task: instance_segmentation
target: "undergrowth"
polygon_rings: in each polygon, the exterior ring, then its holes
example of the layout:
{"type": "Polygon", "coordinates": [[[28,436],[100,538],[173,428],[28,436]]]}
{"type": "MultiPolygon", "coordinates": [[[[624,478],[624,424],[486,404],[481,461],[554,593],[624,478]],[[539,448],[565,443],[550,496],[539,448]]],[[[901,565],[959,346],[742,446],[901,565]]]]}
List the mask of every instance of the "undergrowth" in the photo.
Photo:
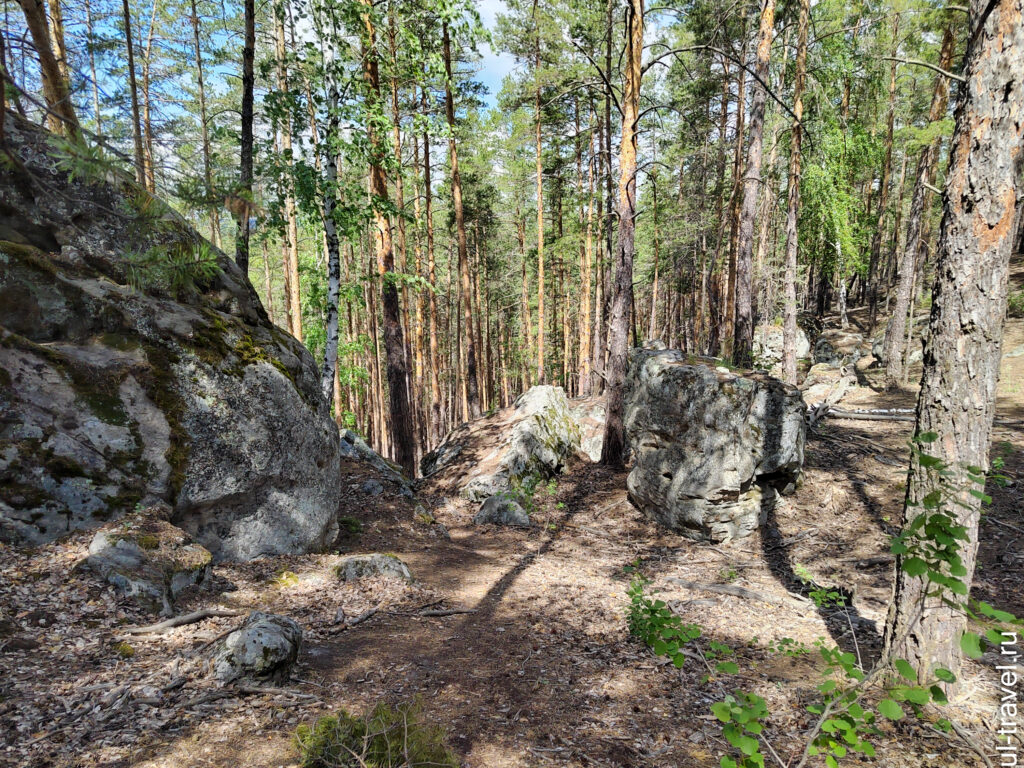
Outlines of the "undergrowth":
{"type": "Polygon", "coordinates": [[[294,741],[300,756],[300,766],[305,768],[458,768],[459,762],[456,756],[445,744],[445,733],[441,727],[423,722],[418,702],[393,708],[381,702],[366,717],[357,718],[341,710],[338,714],[319,718],[312,726],[302,725],[297,729],[294,741]]]}

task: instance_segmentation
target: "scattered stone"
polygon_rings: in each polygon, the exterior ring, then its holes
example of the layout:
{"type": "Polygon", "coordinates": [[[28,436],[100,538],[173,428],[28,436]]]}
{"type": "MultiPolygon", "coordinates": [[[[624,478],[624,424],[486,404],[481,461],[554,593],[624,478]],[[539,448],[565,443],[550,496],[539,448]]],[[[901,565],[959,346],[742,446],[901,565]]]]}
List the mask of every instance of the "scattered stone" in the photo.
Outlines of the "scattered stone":
{"type": "Polygon", "coordinates": [[[813,358],[815,363],[825,363],[836,366],[847,365],[854,363],[863,356],[871,351],[862,334],[843,330],[831,329],[823,332],[814,345],[814,354],[813,358]]]}
{"type": "MultiPolygon", "coordinates": [[[[508,418],[504,439],[476,464],[483,467],[461,485],[460,494],[472,501],[480,502],[496,494],[513,492],[522,484],[552,477],[560,473],[567,460],[579,451],[581,439],[580,428],[573,417],[564,390],[560,387],[543,385],[533,387],[517,399],[508,418]]],[[[469,438],[468,424],[452,433],[444,443],[422,459],[421,468],[424,476],[433,476],[454,463],[464,450],[463,442],[469,438]]]]}
{"type": "Polygon", "coordinates": [[[531,527],[531,521],[528,514],[518,502],[506,495],[498,494],[487,498],[482,504],[473,521],[476,525],[490,524],[514,527],[531,527]]]}
{"type": "Polygon", "coordinates": [[[169,523],[166,518],[169,507],[153,507],[131,514],[114,523],[107,524],[93,537],[84,566],[110,583],[122,594],[132,598],[152,611],[167,615],[172,614],[175,597],[187,587],[201,583],[209,574],[212,557],[209,551],[193,541],[185,532],[169,523]]]}
{"type": "Polygon", "coordinates": [[[760,525],[778,492],[794,489],[802,468],[806,428],[804,418],[805,406],[798,390],[760,373],[722,375],[709,365],[692,361],[677,350],[655,352],[634,349],[627,378],[625,425],[635,464],[626,481],[630,497],[647,516],[692,539],[720,542],[747,535],[760,525]]]}
{"type": "Polygon", "coordinates": [[[389,554],[375,553],[371,554],[353,555],[344,557],[334,568],[336,574],[342,581],[351,581],[373,577],[400,579],[411,581],[413,577],[407,565],[400,558],[389,554]]]}
{"type": "Polygon", "coordinates": [[[361,484],[360,489],[363,493],[372,496],[377,496],[383,493],[384,489],[383,485],[378,480],[370,479],[365,481],[361,484]]]}
{"type": "Polygon", "coordinates": [[[301,627],[293,620],[283,616],[253,611],[238,629],[228,635],[214,647],[211,659],[212,674],[224,683],[242,679],[252,679],[260,681],[284,682],[288,679],[301,647],[303,634],[301,627]]]}

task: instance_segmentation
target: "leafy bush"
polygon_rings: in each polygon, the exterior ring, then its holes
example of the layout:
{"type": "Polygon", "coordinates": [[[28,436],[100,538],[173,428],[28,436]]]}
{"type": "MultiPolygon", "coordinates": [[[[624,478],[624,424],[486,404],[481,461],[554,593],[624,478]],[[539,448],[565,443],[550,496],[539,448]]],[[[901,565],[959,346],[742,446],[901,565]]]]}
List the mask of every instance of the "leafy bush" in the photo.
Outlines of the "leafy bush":
{"type": "Polygon", "coordinates": [[[1024,317],[1024,288],[1015,292],[1009,294],[1008,301],[1008,316],[1013,317],[1020,318],[1024,317]]]}
{"type": "Polygon", "coordinates": [[[312,726],[300,725],[295,734],[295,746],[299,752],[301,768],[412,768],[423,767],[458,768],[459,761],[444,743],[445,734],[441,727],[422,723],[418,702],[393,708],[381,702],[367,717],[357,718],[343,711],[336,715],[321,717],[312,726]]]}

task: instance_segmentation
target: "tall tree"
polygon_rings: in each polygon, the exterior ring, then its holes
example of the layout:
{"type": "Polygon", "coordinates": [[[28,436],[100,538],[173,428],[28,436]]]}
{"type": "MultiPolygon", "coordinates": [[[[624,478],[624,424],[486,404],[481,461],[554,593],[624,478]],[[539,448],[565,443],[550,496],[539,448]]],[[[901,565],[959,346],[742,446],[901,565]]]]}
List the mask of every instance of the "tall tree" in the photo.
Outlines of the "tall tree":
{"type": "Polygon", "coordinates": [[[390,413],[391,441],[396,462],[411,476],[415,476],[415,454],[414,431],[407,385],[407,363],[390,224],[386,213],[390,208],[388,185],[384,167],[388,150],[377,126],[384,118],[384,102],[382,97],[372,0],[361,0],[365,7],[362,15],[364,27],[363,71],[369,97],[369,113],[366,127],[370,144],[370,193],[373,210],[378,271],[381,282],[381,290],[390,413]]]}
{"type": "Polygon", "coordinates": [[[733,350],[734,363],[741,366],[752,366],[753,322],[753,302],[752,287],[754,228],[758,198],[760,193],[763,150],[763,133],[769,73],[770,53],[774,30],[775,0],[762,0],[755,70],[755,81],[749,119],[749,143],[746,167],[743,182],[743,193],[737,247],[735,295],[735,320],[733,350]]]}
{"type": "Polygon", "coordinates": [[[783,358],[782,362],[783,378],[787,383],[796,384],[796,362],[797,304],[796,293],[798,242],[797,224],[800,202],[801,156],[803,105],[803,96],[806,74],[807,44],[810,9],[810,0],[799,0],[799,11],[793,97],[793,117],[791,137],[786,228],[786,254],[784,284],[784,298],[783,358]]]}
{"type": "MultiPolygon", "coordinates": [[[[1024,0],[972,0],[969,15],[971,34],[957,106],[938,246],[933,302],[924,351],[925,366],[917,406],[916,433],[937,436],[925,449],[947,466],[955,498],[944,510],[968,536],[959,553],[963,569],[956,575],[964,585],[971,585],[976,559],[980,505],[969,477],[970,467],[987,470],[1011,254],[1021,170],[1024,165],[1024,0]]],[[[886,650],[912,664],[921,680],[933,679],[936,666],[957,672],[966,616],[933,594],[922,576],[909,575],[898,556],[894,593],[885,630],[886,650]]],[[[916,452],[911,459],[903,518],[904,527],[925,509],[945,478],[916,452]]]]}
{"type": "Polygon", "coordinates": [[[463,204],[463,191],[458,159],[454,106],[451,43],[448,23],[444,22],[442,26],[445,75],[445,101],[446,117],[449,128],[449,154],[451,169],[452,202],[455,216],[458,256],[458,264],[462,301],[462,315],[466,346],[466,368],[464,377],[467,417],[474,418],[481,414],[477,372],[476,346],[472,329],[473,320],[472,307],[472,288],[469,270],[467,237],[463,204]]]}
{"type": "Polygon", "coordinates": [[[62,73],[60,61],[51,46],[51,35],[45,6],[42,0],[19,0],[39,61],[44,98],[51,113],[48,120],[53,130],[75,139],[80,136],[80,128],[72,102],[67,80],[62,73]]]}
{"type": "Polygon", "coordinates": [[[625,444],[624,415],[624,392],[626,369],[628,362],[629,336],[633,303],[633,265],[635,253],[636,195],[638,129],[644,27],[644,0],[630,0],[626,15],[626,42],[622,104],[622,138],[620,148],[620,170],[618,211],[619,233],[614,263],[615,268],[614,291],[609,322],[609,353],[607,377],[606,424],[602,446],[601,463],[610,466],[621,466],[624,458],[625,444]]]}
{"type": "Polygon", "coordinates": [[[238,196],[242,202],[238,207],[238,233],[236,237],[235,261],[244,274],[248,274],[249,256],[250,227],[253,199],[253,138],[255,30],[255,0],[244,0],[244,38],[242,54],[242,83],[239,188],[238,196]]]}

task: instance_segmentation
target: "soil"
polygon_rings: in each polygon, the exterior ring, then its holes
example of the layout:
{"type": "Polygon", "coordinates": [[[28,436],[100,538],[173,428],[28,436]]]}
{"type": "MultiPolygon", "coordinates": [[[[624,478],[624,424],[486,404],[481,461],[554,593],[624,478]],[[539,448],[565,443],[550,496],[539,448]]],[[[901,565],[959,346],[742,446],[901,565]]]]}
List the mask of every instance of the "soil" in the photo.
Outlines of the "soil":
{"type": "MultiPolygon", "coordinates": [[[[339,554],[270,558],[246,564],[218,564],[211,584],[182,600],[181,613],[201,607],[254,608],[292,616],[305,627],[305,645],[291,683],[277,690],[212,698],[219,688],[205,675],[204,646],[240,622],[241,618],[214,618],[157,635],[128,635],[124,628],[153,620],[93,577],[73,569],[91,538],[82,533],[34,551],[1,547],[0,684],[0,765],[21,766],[268,767],[298,765],[291,738],[297,725],[341,708],[360,714],[381,701],[398,703],[420,698],[424,719],[444,725],[451,745],[469,768],[545,766],[714,766],[731,751],[708,707],[739,688],[765,697],[771,713],[767,735],[783,763],[799,755],[822,664],[815,643],[836,643],[868,663],[877,655],[893,576],[888,544],[901,507],[912,423],[829,419],[809,433],[804,481],[795,494],[784,499],[759,535],[720,546],[701,545],[665,531],[643,517],[625,498],[625,476],[581,460],[535,494],[531,530],[473,526],[473,508],[446,489],[422,483],[419,494],[428,514],[390,491],[369,498],[359,489],[366,470],[347,466],[348,511],[364,528],[339,542],[341,551],[394,553],[408,563],[416,582],[377,580],[342,585],[331,573],[339,554]],[[740,674],[722,674],[693,657],[679,670],[652,654],[626,630],[627,586],[639,572],[684,620],[700,625],[704,650],[713,640],[731,647],[740,674]],[[815,607],[802,578],[853,597],[850,611],[815,607]],[[745,589],[743,597],[681,586],[673,580],[745,589]],[[441,608],[473,611],[438,617],[421,616],[420,610],[441,608]],[[349,628],[338,617],[361,617],[378,611],[349,628]]],[[[994,448],[1005,482],[988,487],[994,501],[984,518],[974,594],[1018,614],[1024,613],[1024,428],[1024,354],[1004,358],[994,448]]],[[[913,718],[883,725],[875,760],[842,764],[916,768],[984,765],[963,737],[943,735],[913,718]]],[[[993,755],[997,678],[992,655],[964,665],[958,696],[944,712],[993,755]]],[[[914,392],[883,394],[870,370],[841,403],[847,409],[913,407],[914,392]]],[[[1024,320],[1009,321],[1003,351],[1024,350],[1024,320]]]]}

